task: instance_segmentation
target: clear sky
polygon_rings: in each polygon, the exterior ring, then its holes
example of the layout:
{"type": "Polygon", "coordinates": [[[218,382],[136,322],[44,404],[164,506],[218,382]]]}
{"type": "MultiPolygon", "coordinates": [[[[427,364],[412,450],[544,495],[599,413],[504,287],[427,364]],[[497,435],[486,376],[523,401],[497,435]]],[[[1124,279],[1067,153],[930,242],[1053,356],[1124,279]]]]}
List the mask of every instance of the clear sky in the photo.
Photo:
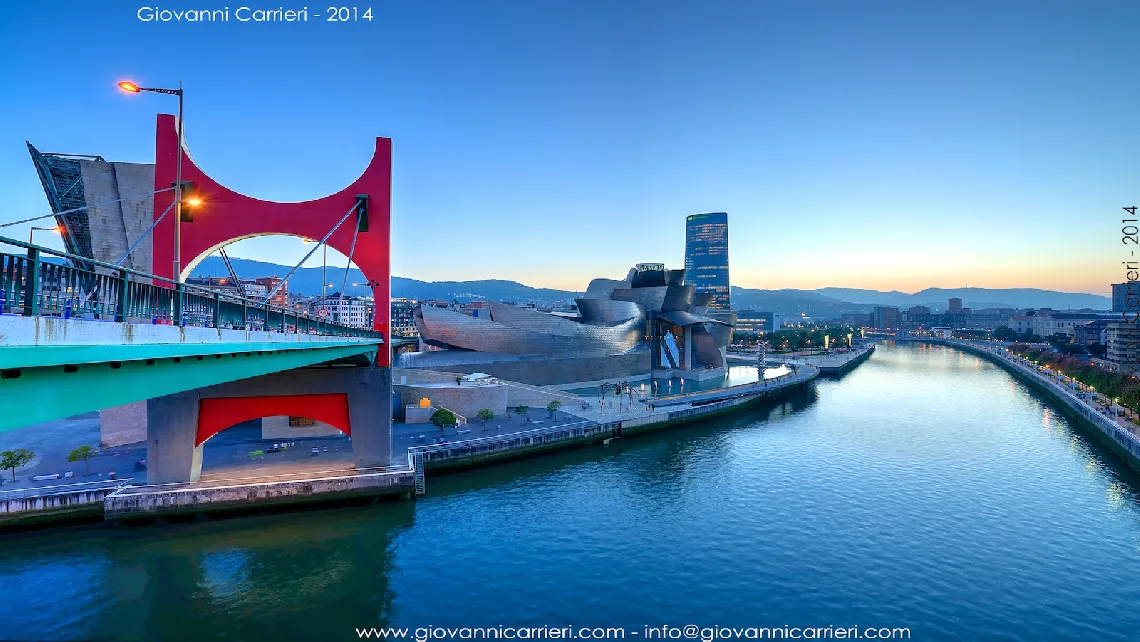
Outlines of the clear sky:
{"type": "MultiPolygon", "coordinates": [[[[157,87],[185,81],[187,145],[205,170],[233,189],[274,200],[306,200],[343,188],[366,166],[377,134],[394,139],[393,274],[429,280],[507,278],[533,285],[582,289],[593,276],[621,276],[636,261],[683,262],[684,216],[700,211],[729,211],[732,283],[760,288],[843,286],[912,291],[929,286],[1035,287],[1101,293],[1121,277],[1120,207],[1140,202],[1140,2],[967,1],[922,2],[538,0],[375,3],[372,22],[275,24],[139,22],[139,2],[9,1],[0,31],[0,222],[49,211],[23,142],[26,138],[43,151],[99,154],[111,160],[153,162],[154,113],[175,110],[172,97],[120,94],[114,84],[122,78],[157,87]]],[[[234,255],[289,264],[308,249],[293,239],[266,238],[236,245],[234,255]]],[[[237,9],[239,0],[161,3],[167,9],[237,9]]],[[[27,227],[3,229],[2,234],[26,239],[27,227]]]]}

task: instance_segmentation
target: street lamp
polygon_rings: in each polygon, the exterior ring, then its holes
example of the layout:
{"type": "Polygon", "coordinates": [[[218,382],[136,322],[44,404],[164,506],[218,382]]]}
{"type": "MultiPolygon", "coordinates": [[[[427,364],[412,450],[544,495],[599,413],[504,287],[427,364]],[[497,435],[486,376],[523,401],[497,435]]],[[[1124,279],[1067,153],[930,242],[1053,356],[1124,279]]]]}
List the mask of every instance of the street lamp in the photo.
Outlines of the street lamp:
{"type": "MultiPolygon", "coordinates": [[[[326,283],[327,279],[326,270],[327,272],[327,251],[328,247],[327,243],[324,243],[322,249],[323,258],[322,263],[322,301],[326,296],[327,290],[325,289],[333,284],[326,283]]],[[[303,238],[302,243],[306,244],[316,242],[315,240],[307,238],[303,238]]]]}
{"type": "MultiPolygon", "coordinates": [[[[131,81],[123,81],[118,83],[118,87],[124,91],[130,93],[150,92],[178,96],[177,129],[177,137],[178,141],[175,192],[174,254],[173,267],[173,276],[176,282],[181,282],[181,233],[182,211],[182,159],[184,139],[183,116],[183,106],[184,92],[181,80],[178,89],[153,88],[141,87],[131,81]]],[[[199,199],[195,198],[187,204],[193,205],[200,203],[199,199]]]]}
{"type": "Polygon", "coordinates": [[[29,233],[29,245],[34,244],[33,240],[34,232],[37,231],[49,231],[58,233],[62,233],[62,228],[58,226],[47,228],[49,227],[45,227],[31,226],[29,233]]]}

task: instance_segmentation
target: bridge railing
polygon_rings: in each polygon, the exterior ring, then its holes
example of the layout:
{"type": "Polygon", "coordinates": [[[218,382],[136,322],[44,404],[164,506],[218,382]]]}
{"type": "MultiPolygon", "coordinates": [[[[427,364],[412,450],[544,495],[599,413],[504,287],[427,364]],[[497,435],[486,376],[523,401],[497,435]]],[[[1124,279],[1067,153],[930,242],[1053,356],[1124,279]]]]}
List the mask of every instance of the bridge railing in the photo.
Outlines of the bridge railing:
{"type": "Polygon", "coordinates": [[[273,304],[265,299],[244,298],[123,267],[57,251],[6,237],[0,237],[0,244],[21,248],[23,253],[0,252],[0,312],[43,317],[84,318],[122,322],[165,324],[187,327],[203,327],[360,337],[380,337],[381,333],[369,329],[349,326],[324,320],[308,313],[273,304]]]}

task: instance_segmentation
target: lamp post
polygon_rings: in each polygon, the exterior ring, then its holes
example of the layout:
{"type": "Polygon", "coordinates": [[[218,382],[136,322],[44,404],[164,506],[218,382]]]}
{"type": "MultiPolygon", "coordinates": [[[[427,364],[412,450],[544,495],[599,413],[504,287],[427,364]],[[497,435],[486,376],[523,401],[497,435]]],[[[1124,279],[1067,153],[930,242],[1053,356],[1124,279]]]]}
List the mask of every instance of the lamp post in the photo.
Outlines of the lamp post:
{"type": "Polygon", "coordinates": [[[33,238],[35,231],[49,231],[59,233],[61,232],[61,228],[59,226],[53,227],[44,227],[32,226],[29,231],[29,245],[34,244],[33,238]]]}
{"type": "Polygon", "coordinates": [[[178,146],[176,159],[175,205],[173,279],[177,282],[181,282],[181,233],[182,211],[182,159],[184,138],[183,115],[183,106],[184,92],[181,80],[178,89],[153,88],[141,87],[130,81],[118,82],[120,89],[129,93],[151,92],[178,96],[177,129],[178,146]]]}

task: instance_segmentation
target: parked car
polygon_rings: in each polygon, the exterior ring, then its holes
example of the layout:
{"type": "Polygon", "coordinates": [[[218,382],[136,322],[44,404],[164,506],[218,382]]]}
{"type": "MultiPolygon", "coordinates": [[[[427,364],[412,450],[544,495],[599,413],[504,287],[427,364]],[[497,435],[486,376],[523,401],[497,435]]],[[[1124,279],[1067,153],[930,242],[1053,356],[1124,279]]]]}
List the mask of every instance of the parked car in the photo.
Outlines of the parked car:
{"type": "Polygon", "coordinates": [[[313,447],[311,450],[311,456],[315,456],[319,454],[320,450],[318,447],[313,447]]]}
{"type": "Polygon", "coordinates": [[[267,454],[268,453],[275,453],[280,452],[283,450],[282,449],[279,445],[275,444],[274,445],[266,449],[267,454]]]}

